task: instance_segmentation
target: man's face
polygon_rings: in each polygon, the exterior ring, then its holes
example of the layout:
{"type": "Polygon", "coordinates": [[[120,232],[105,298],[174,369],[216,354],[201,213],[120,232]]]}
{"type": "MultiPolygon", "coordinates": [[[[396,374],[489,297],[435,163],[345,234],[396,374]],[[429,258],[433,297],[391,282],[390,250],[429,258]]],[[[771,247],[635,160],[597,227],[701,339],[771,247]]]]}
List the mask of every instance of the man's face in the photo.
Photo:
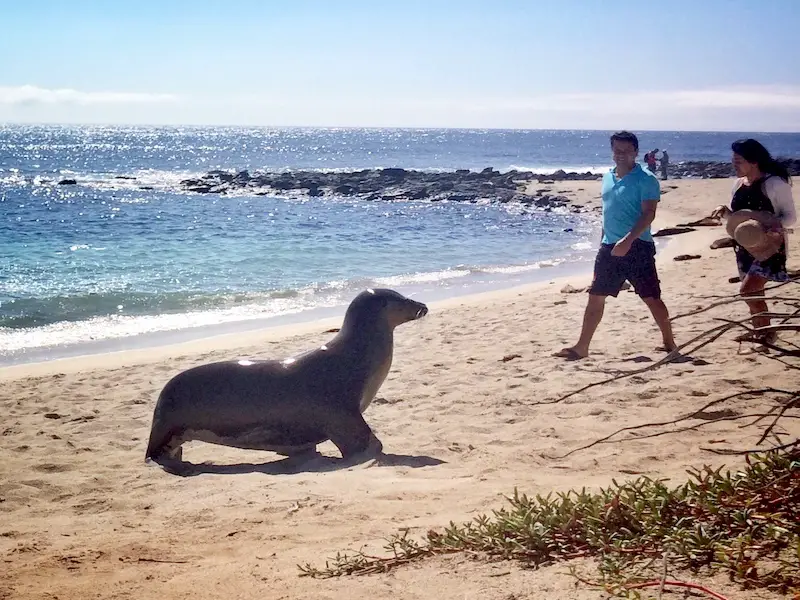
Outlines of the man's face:
{"type": "Polygon", "coordinates": [[[636,157],[638,153],[634,146],[631,142],[616,140],[612,141],[612,148],[613,160],[618,167],[630,169],[634,166],[636,157]]]}

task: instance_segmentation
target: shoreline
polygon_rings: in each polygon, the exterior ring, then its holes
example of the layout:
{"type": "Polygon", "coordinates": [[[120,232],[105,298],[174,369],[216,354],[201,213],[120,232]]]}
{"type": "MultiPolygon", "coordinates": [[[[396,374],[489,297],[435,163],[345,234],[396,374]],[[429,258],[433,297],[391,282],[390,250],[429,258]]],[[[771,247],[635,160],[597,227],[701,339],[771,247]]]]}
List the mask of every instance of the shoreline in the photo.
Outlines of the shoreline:
{"type": "MultiPolygon", "coordinates": [[[[39,368],[49,364],[55,368],[73,361],[81,362],[108,355],[146,354],[153,352],[191,351],[211,346],[222,348],[234,348],[245,339],[273,338],[273,334],[290,335],[321,327],[332,327],[340,325],[348,303],[340,303],[276,316],[224,322],[218,324],[159,331],[94,341],[78,342],[61,346],[46,346],[23,350],[8,357],[0,357],[0,378],[16,369],[39,368]]],[[[417,296],[413,290],[407,294],[425,303],[431,308],[446,308],[454,303],[479,301],[493,295],[519,291],[523,292],[591,275],[592,262],[582,261],[563,263],[550,267],[544,267],[525,273],[527,281],[509,283],[495,278],[488,282],[469,284],[465,287],[438,288],[429,296],[417,296]]],[[[393,288],[406,294],[405,288],[393,288]]]]}
{"type": "MultiPolygon", "coordinates": [[[[281,315],[244,320],[236,320],[217,324],[159,331],[94,341],[77,342],[61,346],[46,346],[26,349],[0,361],[0,379],[26,373],[80,368],[98,358],[113,363],[150,355],[168,356],[178,353],[190,353],[206,351],[210,348],[233,349],[244,344],[251,345],[262,339],[267,340],[303,334],[317,329],[338,327],[348,303],[340,303],[281,315]]],[[[578,282],[581,287],[587,285],[591,278],[593,263],[580,261],[557,264],[551,267],[544,267],[525,273],[524,282],[503,282],[497,278],[479,285],[474,283],[462,288],[443,288],[435,290],[431,300],[418,296],[414,297],[428,304],[430,310],[447,309],[459,305],[472,304],[516,294],[527,294],[578,282]]],[[[656,260],[659,268],[676,254],[667,250],[676,247],[673,236],[656,238],[657,249],[656,260]]],[[[680,219],[679,215],[668,210],[659,209],[652,231],[676,225],[680,219]]],[[[584,193],[581,198],[591,210],[598,208],[596,200],[584,193]]],[[[573,195],[574,189],[558,190],[569,196],[573,195]]],[[[523,193],[536,194],[535,190],[528,188],[523,193]]]]}
{"type": "MultiPolygon", "coordinates": [[[[152,331],[118,337],[27,348],[0,358],[0,377],[13,375],[17,370],[31,368],[47,370],[47,366],[68,368],[70,361],[82,362],[100,356],[112,355],[123,356],[130,353],[143,354],[154,351],[161,353],[181,349],[187,352],[217,344],[228,349],[245,339],[257,339],[275,332],[291,334],[294,328],[301,332],[314,327],[314,323],[330,324],[343,317],[348,302],[332,304],[279,315],[227,321],[213,324],[152,331]]],[[[553,285],[560,287],[569,281],[589,279],[593,268],[592,261],[579,260],[541,267],[520,274],[516,278],[523,281],[508,281],[514,277],[507,274],[497,275],[484,282],[472,282],[462,286],[436,288],[428,298],[417,297],[432,308],[446,308],[454,302],[481,300],[496,294],[523,293],[553,285]]],[[[564,180],[549,184],[565,202],[578,202],[594,215],[593,221],[599,226],[599,198],[584,187],[574,188],[574,181],[564,180]]],[[[680,217],[667,209],[659,208],[652,232],[676,225],[680,217]]],[[[666,260],[664,253],[674,236],[656,238],[658,265],[666,260]]],[[[538,197],[537,181],[531,181],[521,191],[526,197],[538,197]]],[[[412,296],[424,286],[404,285],[395,289],[412,296]]]]}

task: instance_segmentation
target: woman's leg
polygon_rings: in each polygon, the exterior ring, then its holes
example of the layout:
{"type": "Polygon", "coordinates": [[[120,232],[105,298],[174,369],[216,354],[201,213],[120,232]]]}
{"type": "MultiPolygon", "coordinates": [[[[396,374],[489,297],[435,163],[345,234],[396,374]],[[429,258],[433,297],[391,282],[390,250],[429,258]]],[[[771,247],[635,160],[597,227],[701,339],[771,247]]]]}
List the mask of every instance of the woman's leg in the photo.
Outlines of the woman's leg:
{"type": "MultiPolygon", "coordinates": [[[[740,289],[741,295],[745,297],[752,296],[763,296],[765,287],[768,280],[760,275],[750,273],[743,278],[740,289]]],[[[761,316],[756,316],[760,313],[766,313],[768,310],[768,306],[765,300],[759,299],[757,300],[747,300],[746,302],[752,316],[752,323],[754,328],[766,327],[770,325],[771,321],[769,317],[761,316]]]]}

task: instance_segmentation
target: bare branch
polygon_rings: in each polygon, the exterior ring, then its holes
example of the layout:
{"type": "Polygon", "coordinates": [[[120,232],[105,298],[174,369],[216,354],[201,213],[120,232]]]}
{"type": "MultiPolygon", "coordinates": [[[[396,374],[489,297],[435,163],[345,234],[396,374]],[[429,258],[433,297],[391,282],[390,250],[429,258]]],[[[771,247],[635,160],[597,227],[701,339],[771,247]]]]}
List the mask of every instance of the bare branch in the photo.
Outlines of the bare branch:
{"type": "Polygon", "coordinates": [[[800,437],[792,442],[778,446],[761,449],[741,450],[719,449],[701,447],[702,450],[721,455],[743,455],[768,453],[787,449],[800,446],[800,437]]]}
{"type": "MultiPolygon", "coordinates": [[[[653,427],[661,427],[671,425],[697,417],[713,406],[720,404],[739,397],[748,396],[758,397],[768,393],[774,393],[787,395],[793,398],[797,396],[796,392],[778,389],[772,387],[755,390],[747,390],[735,393],[719,399],[711,401],[700,408],[687,415],[668,421],[652,423],[648,423],[620,428],[612,433],[589,444],[573,450],[562,456],[552,458],[563,458],[581,450],[587,449],[595,445],[608,442],[615,436],[622,433],[653,427]]],[[[774,410],[763,415],[745,415],[752,417],[766,418],[773,414],[774,410]]],[[[625,438],[628,439],[644,439],[649,436],[643,436],[634,438],[625,438]]]]}
{"type": "Polygon", "coordinates": [[[791,400],[785,405],[775,417],[769,427],[765,431],[756,443],[756,446],[760,446],[766,439],[773,430],[780,418],[783,417],[787,410],[800,405],[800,394],[795,394],[791,400]]]}
{"type": "Polygon", "coordinates": [[[797,297],[777,296],[778,297],[763,296],[748,296],[746,297],[739,297],[716,302],[696,310],[680,314],[670,318],[670,321],[674,321],[682,318],[699,314],[718,307],[734,303],[751,301],[756,300],[773,301],[796,302],[800,301],[797,297]]]}
{"type": "MultiPolygon", "coordinates": [[[[779,283],[775,285],[769,286],[770,287],[765,286],[764,290],[765,292],[770,291],[781,288],[787,285],[794,283],[800,283],[800,277],[795,276],[784,282],[779,283]]],[[[738,297],[742,296],[741,292],[736,294],[722,295],[713,295],[697,296],[698,298],[703,299],[710,299],[727,298],[738,297]]]]}

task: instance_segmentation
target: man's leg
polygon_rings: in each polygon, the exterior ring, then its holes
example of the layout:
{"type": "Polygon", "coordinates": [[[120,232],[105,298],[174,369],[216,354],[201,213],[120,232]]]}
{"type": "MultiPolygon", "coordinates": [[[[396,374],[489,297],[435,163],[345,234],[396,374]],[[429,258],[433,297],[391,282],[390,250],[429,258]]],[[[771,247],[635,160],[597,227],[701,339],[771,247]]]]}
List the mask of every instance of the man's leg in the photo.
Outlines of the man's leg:
{"type": "Polygon", "coordinates": [[[606,296],[596,295],[590,293],[584,315],[582,327],[578,342],[573,346],[562,350],[557,356],[568,357],[571,353],[576,358],[583,358],[589,355],[589,347],[594,334],[603,316],[606,296]]]}
{"type": "Polygon", "coordinates": [[[668,310],[664,302],[659,298],[643,298],[643,300],[650,310],[661,332],[664,349],[669,352],[677,348],[673,335],[668,310]]]}
{"type": "Polygon", "coordinates": [[[622,259],[611,256],[612,245],[602,245],[595,260],[593,281],[589,289],[589,296],[583,319],[582,328],[578,342],[573,346],[564,348],[555,354],[555,356],[574,360],[586,357],[589,352],[589,347],[594,334],[603,316],[606,296],[617,296],[625,280],[622,259]]]}
{"type": "Polygon", "coordinates": [[[636,292],[648,307],[661,332],[664,349],[669,352],[674,350],[677,346],[674,340],[668,309],[661,299],[661,289],[655,261],[655,245],[651,243],[637,240],[631,250],[631,270],[629,278],[636,292]]]}

